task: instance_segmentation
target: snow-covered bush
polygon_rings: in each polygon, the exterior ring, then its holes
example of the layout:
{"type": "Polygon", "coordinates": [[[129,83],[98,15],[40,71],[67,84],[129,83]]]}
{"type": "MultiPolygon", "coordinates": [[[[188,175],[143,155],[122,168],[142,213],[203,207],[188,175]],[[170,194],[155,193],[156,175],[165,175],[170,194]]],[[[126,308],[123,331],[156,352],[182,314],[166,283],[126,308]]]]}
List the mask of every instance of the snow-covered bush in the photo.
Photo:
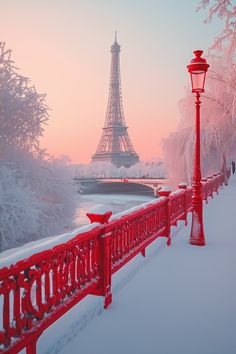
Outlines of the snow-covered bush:
{"type": "Polygon", "coordinates": [[[33,157],[30,153],[24,152],[8,151],[6,160],[0,161],[0,211],[0,249],[3,250],[23,244],[30,241],[45,237],[68,230],[73,226],[74,213],[76,206],[75,196],[76,192],[70,180],[71,180],[70,170],[63,161],[53,160],[48,161],[33,157]]]}

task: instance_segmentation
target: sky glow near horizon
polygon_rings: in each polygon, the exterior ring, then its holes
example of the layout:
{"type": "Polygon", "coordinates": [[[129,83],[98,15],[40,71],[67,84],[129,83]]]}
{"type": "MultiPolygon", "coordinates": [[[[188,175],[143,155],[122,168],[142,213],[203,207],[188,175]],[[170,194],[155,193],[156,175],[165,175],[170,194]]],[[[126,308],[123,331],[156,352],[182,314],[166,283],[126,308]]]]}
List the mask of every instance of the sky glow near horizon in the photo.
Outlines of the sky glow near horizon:
{"type": "Polygon", "coordinates": [[[105,120],[108,95],[110,67],[110,47],[114,41],[114,32],[117,31],[117,39],[121,47],[121,79],[125,119],[132,142],[141,160],[150,160],[161,155],[161,140],[177,128],[180,117],[178,106],[179,100],[184,96],[185,88],[189,81],[186,66],[192,58],[193,49],[201,49],[205,52],[222,28],[222,23],[217,18],[212,24],[203,24],[207,12],[194,12],[199,2],[192,0],[166,1],[152,0],[72,0],[40,1],[20,0],[0,0],[1,10],[1,41],[6,41],[6,47],[13,50],[12,57],[23,76],[29,77],[39,93],[46,93],[50,117],[44,136],[41,140],[41,146],[57,157],[66,154],[74,163],[89,163],[92,155],[96,150],[105,120]]]}

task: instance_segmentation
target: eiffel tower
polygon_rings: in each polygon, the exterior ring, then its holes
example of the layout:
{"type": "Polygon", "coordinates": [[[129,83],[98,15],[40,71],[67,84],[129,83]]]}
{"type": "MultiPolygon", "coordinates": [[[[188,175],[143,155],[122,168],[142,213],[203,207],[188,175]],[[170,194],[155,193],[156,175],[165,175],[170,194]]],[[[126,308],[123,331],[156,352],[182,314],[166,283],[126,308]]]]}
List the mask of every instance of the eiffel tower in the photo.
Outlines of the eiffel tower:
{"type": "Polygon", "coordinates": [[[120,59],[119,61],[120,46],[117,42],[116,33],[115,36],[115,41],[111,48],[111,67],[110,76],[109,95],[105,123],[100,141],[96,152],[92,157],[92,162],[99,161],[109,161],[118,167],[122,166],[129,167],[139,161],[139,156],[135,151],[128,134],[125,122],[123,110],[121,87],[120,70],[120,59]]]}

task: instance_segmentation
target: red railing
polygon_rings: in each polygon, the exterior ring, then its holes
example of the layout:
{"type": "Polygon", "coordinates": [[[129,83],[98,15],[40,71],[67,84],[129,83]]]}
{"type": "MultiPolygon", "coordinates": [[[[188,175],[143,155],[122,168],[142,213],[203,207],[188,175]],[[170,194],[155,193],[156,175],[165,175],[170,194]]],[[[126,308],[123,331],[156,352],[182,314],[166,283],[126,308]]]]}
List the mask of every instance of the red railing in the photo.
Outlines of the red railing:
{"type": "MultiPolygon", "coordinates": [[[[191,209],[192,188],[180,185],[179,190],[164,198],[160,198],[140,209],[91,230],[78,235],[69,241],[20,261],[8,267],[0,269],[0,309],[2,316],[2,324],[0,328],[0,353],[17,353],[26,347],[27,354],[36,353],[36,346],[38,338],[43,332],[47,328],[67,311],[89,294],[99,295],[105,297],[104,305],[105,309],[112,301],[111,288],[111,276],[140,252],[145,256],[145,248],[155,239],[162,236],[167,237],[167,245],[171,244],[171,235],[170,230],[172,225],[176,225],[178,220],[184,220],[187,224],[187,214],[191,209]]],[[[223,183],[227,184],[230,172],[227,171],[202,180],[202,193],[205,200],[216,192],[223,183]]]]}

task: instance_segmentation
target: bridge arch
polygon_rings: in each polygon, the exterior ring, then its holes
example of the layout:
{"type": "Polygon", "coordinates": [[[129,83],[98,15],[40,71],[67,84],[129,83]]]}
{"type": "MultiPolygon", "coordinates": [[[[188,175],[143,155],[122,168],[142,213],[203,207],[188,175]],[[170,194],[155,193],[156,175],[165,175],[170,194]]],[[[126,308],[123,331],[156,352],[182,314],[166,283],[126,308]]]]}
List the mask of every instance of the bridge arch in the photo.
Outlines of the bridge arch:
{"type": "Polygon", "coordinates": [[[74,182],[77,183],[82,187],[82,193],[89,194],[97,194],[104,193],[104,194],[108,193],[112,194],[113,193],[119,193],[136,194],[145,195],[156,196],[157,192],[166,181],[162,179],[155,179],[129,178],[131,179],[125,178],[89,178],[87,179],[78,179],[74,182]]]}
{"type": "Polygon", "coordinates": [[[100,181],[97,184],[95,190],[96,188],[97,193],[104,193],[117,194],[115,193],[126,194],[147,195],[154,196],[154,189],[152,186],[143,184],[142,183],[126,182],[120,181],[112,182],[104,181],[100,181]]]}

